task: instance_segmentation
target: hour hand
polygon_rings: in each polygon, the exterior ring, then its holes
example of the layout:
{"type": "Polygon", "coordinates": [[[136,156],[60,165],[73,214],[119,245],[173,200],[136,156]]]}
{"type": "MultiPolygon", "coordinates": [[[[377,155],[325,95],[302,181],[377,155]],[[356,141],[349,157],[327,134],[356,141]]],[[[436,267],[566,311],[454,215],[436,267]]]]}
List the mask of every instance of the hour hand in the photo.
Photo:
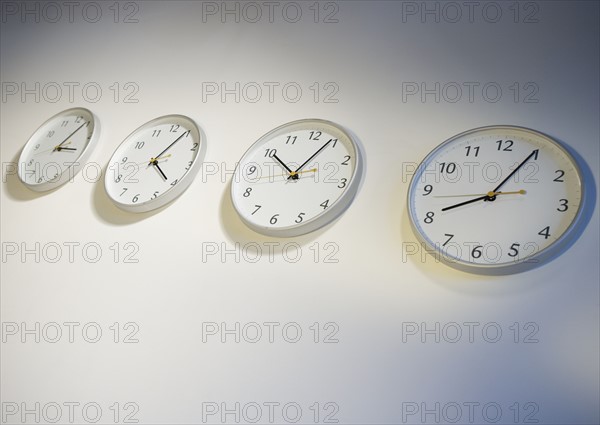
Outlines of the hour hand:
{"type": "Polygon", "coordinates": [[[298,173],[291,170],[277,155],[278,154],[273,154],[273,158],[277,160],[288,172],[289,173],[289,177],[287,178],[298,179],[298,173]]]}

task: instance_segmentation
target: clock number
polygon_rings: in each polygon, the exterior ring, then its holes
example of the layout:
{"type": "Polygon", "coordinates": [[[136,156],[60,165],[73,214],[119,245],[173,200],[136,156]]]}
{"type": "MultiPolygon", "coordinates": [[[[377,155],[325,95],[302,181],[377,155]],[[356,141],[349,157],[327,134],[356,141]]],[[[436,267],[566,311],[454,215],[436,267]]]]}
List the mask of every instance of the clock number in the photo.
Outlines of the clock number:
{"type": "Polygon", "coordinates": [[[151,138],[152,137],[159,137],[159,136],[161,132],[160,128],[159,130],[153,130],[151,138]]]}
{"type": "Polygon", "coordinates": [[[319,131],[311,131],[310,133],[309,140],[314,140],[318,141],[322,133],[319,131]]]}
{"type": "Polygon", "coordinates": [[[344,156],[345,160],[340,164],[343,165],[349,165],[349,163],[348,163],[351,158],[351,156],[350,155],[346,155],[344,156]]]}
{"type": "Polygon", "coordinates": [[[328,143],[333,142],[332,147],[332,148],[336,148],[335,147],[338,141],[338,139],[330,139],[328,142],[328,143]]]}
{"type": "Polygon", "coordinates": [[[320,206],[324,209],[328,208],[329,199],[327,199],[327,200],[321,203],[320,206]]]}
{"type": "Polygon", "coordinates": [[[189,130],[185,132],[185,137],[187,138],[190,134],[191,130],[189,130]]]}
{"type": "Polygon", "coordinates": [[[551,227],[547,226],[539,232],[538,231],[538,235],[543,236],[544,236],[545,239],[547,239],[551,236],[549,232],[550,228],[551,227]]]}
{"type": "Polygon", "coordinates": [[[128,158],[129,157],[125,157],[124,158],[123,157],[121,161],[124,165],[125,164],[128,158]]]}
{"type": "Polygon", "coordinates": [[[185,169],[186,171],[190,169],[193,163],[193,161],[189,161],[188,164],[188,165],[185,169]]]}
{"type": "Polygon", "coordinates": [[[433,222],[434,212],[430,211],[428,212],[427,212],[425,217],[424,219],[424,223],[429,224],[430,224],[433,222]]]}
{"type": "Polygon", "coordinates": [[[255,173],[257,168],[256,166],[252,166],[250,167],[249,167],[247,175],[251,175],[255,173]]]}
{"type": "Polygon", "coordinates": [[[510,253],[509,251],[508,256],[513,257],[513,258],[518,256],[520,244],[518,243],[513,243],[510,248],[510,253]]]}
{"type": "Polygon", "coordinates": [[[451,240],[454,236],[453,234],[445,234],[443,235],[449,238],[443,243],[442,247],[446,246],[451,240]]]}
{"type": "Polygon", "coordinates": [[[115,180],[115,183],[119,183],[120,182],[122,178],[122,174],[119,174],[115,180]]]}
{"type": "Polygon", "coordinates": [[[466,151],[466,156],[470,156],[471,150],[473,150],[475,158],[476,156],[477,158],[479,151],[480,147],[478,146],[473,147],[471,146],[467,146],[465,147],[466,151]]]}
{"type": "Polygon", "coordinates": [[[535,149],[537,150],[534,150],[534,154],[533,159],[536,160],[538,159],[539,149],[535,149]]]}
{"type": "Polygon", "coordinates": [[[136,142],[135,145],[135,149],[142,149],[145,144],[145,142],[143,141],[139,141],[141,142],[136,142]]]}
{"type": "Polygon", "coordinates": [[[268,157],[272,158],[273,156],[277,154],[277,150],[275,149],[267,149],[266,148],[264,157],[268,157]]]}
{"type": "Polygon", "coordinates": [[[456,163],[452,162],[448,163],[442,162],[444,163],[440,163],[440,168],[441,166],[440,173],[444,173],[445,170],[447,174],[453,174],[456,170],[456,163]]]}
{"type": "Polygon", "coordinates": [[[155,199],[157,198],[159,193],[160,193],[159,191],[155,191],[151,199],[155,199]]]}
{"type": "Polygon", "coordinates": [[[428,195],[432,192],[433,188],[431,184],[427,185],[424,188],[425,194],[424,192],[423,196],[427,196],[428,195]]]}
{"type": "Polygon", "coordinates": [[[303,220],[303,216],[306,214],[302,212],[302,213],[299,214],[297,220],[296,218],[295,223],[301,223],[303,220]]]}
{"type": "Polygon", "coordinates": [[[77,124],[81,122],[83,120],[83,116],[77,116],[75,120],[75,124],[76,122],[77,124]]]}
{"type": "Polygon", "coordinates": [[[34,163],[34,159],[30,159],[30,161],[26,164],[29,166],[30,166],[34,163]]]}
{"type": "Polygon", "coordinates": [[[119,195],[122,196],[123,196],[123,194],[129,189],[127,188],[123,188],[123,192],[119,195]]]}
{"type": "Polygon", "coordinates": [[[34,150],[38,150],[40,146],[40,144],[36,144],[34,148],[34,150]]]}
{"type": "Polygon", "coordinates": [[[272,216],[270,220],[270,224],[274,225],[275,224],[277,223],[279,214],[276,214],[272,216]]]}
{"type": "Polygon", "coordinates": [[[54,132],[56,131],[52,130],[48,132],[47,137],[49,138],[54,137],[52,136],[56,133],[54,132]]]}
{"type": "Polygon", "coordinates": [[[252,212],[252,216],[253,215],[263,206],[259,205],[255,205],[256,209],[252,212]]]}
{"type": "Polygon", "coordinates": [[[336,186],[341,189],[345,187],[346,187],[347,180],[346,178],[342,178],[340,182],[340,185],[336,186]]]}
{"type": "Polygon", "coordinates": [[[496,142],[498,146],[497,150],[500,151],[512,151],[512,147],[514,143],[512,140],[507,140],[503,142],[502,140],[501,140],[496,141],[496,142]]]}
{"type": "Polygon", "coordinates": [[[557,211],[562,212],[564,212],[568,210],[568,200],[566,199],[560,199],[560,205],[557,209],[557,211]]]}
{"type": "Polygon", "coordinates": [[[132,202],[135,203],[138,201],[139,197],[140,194],[135,195],[132,199],[132,202]]]}
{"type": "Polygon", "coordinates": [[[482,255],[482,253],[481,248],[484,246],[478,246],[474,247],[471,253],[471,256],[476,259],[480,258],[482,255]]]}
{"type": "Polygon", "coordinates": [[[178,179],[175,179],[174,181],[170,183],[171,186],[175,186],[178,182],[178,179]]]}
{"type": "Polygon", "coordinates": [[[196,151],[199,145],[199,143],[193,143],[193,145],[191,149],[189,150],[192,151],[196,151]]]}
{"type": "Polygon", "coordinates": [[[170,128],[170,132],[177,132],[179,130],[180,126],[181,125],[173,124],[170,128]]]}
{"type": "Polygon", "coordinates": [[[286,142],[284,143],[289,144],[291,141],[291,144],[295,144],[295,142],[297,138],[297,136],[287,136],[286,142]]]}
{"type": "Polygon", "coordinates": [[[69,121],[68,120],[64,120],[63,122],[62,120],[61,127],[65,127],[67,126],[69,121]]]}
{"type": "Polygon", "coordinates": [[[250,188],[249,186],[244,193],[243,196],[245,197],[249,197],[252,190],[251,186],[250,188]]]}
{"type": "Polygon", "coordinates": [[[41,183],[42,181],[42,177],[39,177],[37,181],[37,183],[41,183]]]}
{"type": "Polygon", "coordinates": [[[564,171],[559,169],[559,170],[554,171],[556,172],[554,173],[559,175],[552,181],[557,182],[564,182],[564,180],[562,179],[565,174],[565,172],[564,171]]]}

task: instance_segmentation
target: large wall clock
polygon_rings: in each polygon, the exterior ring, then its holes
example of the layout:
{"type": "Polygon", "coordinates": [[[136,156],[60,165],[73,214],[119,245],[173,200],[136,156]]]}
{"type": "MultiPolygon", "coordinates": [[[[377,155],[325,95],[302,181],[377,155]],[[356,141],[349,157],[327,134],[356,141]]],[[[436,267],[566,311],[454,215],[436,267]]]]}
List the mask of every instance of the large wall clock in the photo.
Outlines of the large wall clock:
{"type": "Polygon", "coordinates": [[[40,126],[30,138],[22,150],[19,160],[18,175],[21,181],[30,189],[39,192],[51,190],[62,185],[74,177],[89,158],[98,141],[99,133],[99,123],[93,113],[83,108],[73,108],[61,112],[53,116],[40,126]]]}
{"type": "Polygon", "coordinates": [[[181,115],[169,115],[157,118],[141,126],[128,136],[115,151],[109,163],[105,177],[105,188],[109,197],[118,208],[131,212],[146,212],[160,207],[172,201],[184,192],[193,180],[201,165],[206,147],[205,135],[192,119],[181,115]]]}
{"type": "Polygon", "coordinates": [[[580,169],[575,159],[559,142],[544,134],[530,129],[512,126],[491,126],[470,130],[454,136],[437,147],[423,160],[411,182],[408,194],[408,206],[410,221],[415,232],[427,248],[447,264],[466,271],[487,274],[504,274],[517,272],[538,265],[560,253],[571,241],[581,217],[584,192],[584,183],[580,169]]]}
{"type": "Polygon", "coordinates": [[[231,195],[234,207],[244,223],[253,230],[270,236],[291,237],[311,232],[327,224],[339,216],[351,203],[357,192],[363,172],[363,155],[357,138],[341,126],[329,121],[314,119],[306,119],[288,123],[274,129],[263,136],[251,146],[241,159],[235,171],[231,186],[231,195]]]}

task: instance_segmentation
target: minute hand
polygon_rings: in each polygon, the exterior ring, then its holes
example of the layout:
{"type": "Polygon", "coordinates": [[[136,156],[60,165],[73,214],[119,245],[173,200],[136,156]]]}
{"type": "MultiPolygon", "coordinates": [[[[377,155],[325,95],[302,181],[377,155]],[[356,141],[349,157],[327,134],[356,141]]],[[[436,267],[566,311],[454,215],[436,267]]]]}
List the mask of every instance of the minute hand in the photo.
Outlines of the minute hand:
{"type": "MultiPolygon", "coordinates": [[[[153,158],[154,159],[159,158],[176,143],[188,132],[184,132],[175,140],[160,153],[160,154],[153,158]]],[[[152,165],[153,161],[151,160],[148,164],[148,165],[152,165]]]]}
{"type": "Polygon", "coordinates": [[[325,144],[317,151],[307,160],[293,172],[296,174],[300,172],[308,163],[318,155],[321,151],[325,149],[332,140],[331,139],[325,144]]]}
{"type": "Polygon", "coordinates": [[[535,149],[537,150],[533,150],[531,154],[517,166],[517,168],[512,171],[493,191],[493,192],[497,192],[518,170],[534,156],[537,156],[539,149],[535,149]]]}

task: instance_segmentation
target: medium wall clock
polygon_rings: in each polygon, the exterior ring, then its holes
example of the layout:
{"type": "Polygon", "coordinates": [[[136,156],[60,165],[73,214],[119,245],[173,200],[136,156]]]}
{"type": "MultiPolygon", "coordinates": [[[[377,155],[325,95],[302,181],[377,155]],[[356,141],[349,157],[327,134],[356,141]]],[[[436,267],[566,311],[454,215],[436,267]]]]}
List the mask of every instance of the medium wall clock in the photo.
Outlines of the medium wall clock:
{"type": "Polygon", "coordinates": [[[89,158],[98,141],[99,133],[99,123],[93,113],[83,108],[73,108],[61,112],[53,116],[40,126],[29,139],[22,151],[19,159],[18,176],[25,185],[32,190],[41,192],[50,190],[62,185],[74,177],[89,158]]]}
{"type": "Polygon", "coordinates": [[[347,130],[334,122],[316,119],[304,119],[285,124],[270,131],[253,144],[243,156],[235,170],[231,186],[231,198],[235,209],[244,223],[253,230],[270,236],[291,237],[311,232],[327,224],[342,214],[350,205],[358,190],[363,172],[363,157],[359,140],[347,130]]]}
{"type": "Polygon", "coordinates": [[[184,192],[193,180],[201,165],[206,147],[205,135],[192,119],[181,115],[169,115],[157,118],[141,126],[128,136],[115,151],[109,163],[105,177],[105,188],[109,197],[118,208],[131,212],[146,212],[160,207],[172,201],[184,192]]]}
{"type": "Polygon", "coordinates": [[[563,250],[570,243],[580,222],[584,195],[584,183],[580,169],[575,159],[559,142],[544,134],[530,129],[512,126],[491,126],[470,130],[454,136],[437,147],[421,163],[411,181],[408,194],[408,207],[410,220],[415,233],[430,251],[447,264],[466,271],[487,274],[505,274],[526,270],[552,258],[563,250]]]}

